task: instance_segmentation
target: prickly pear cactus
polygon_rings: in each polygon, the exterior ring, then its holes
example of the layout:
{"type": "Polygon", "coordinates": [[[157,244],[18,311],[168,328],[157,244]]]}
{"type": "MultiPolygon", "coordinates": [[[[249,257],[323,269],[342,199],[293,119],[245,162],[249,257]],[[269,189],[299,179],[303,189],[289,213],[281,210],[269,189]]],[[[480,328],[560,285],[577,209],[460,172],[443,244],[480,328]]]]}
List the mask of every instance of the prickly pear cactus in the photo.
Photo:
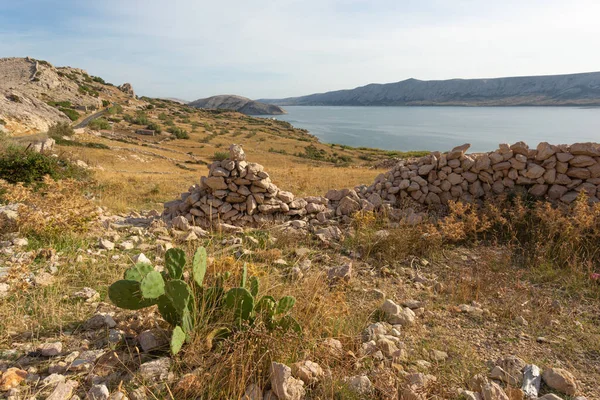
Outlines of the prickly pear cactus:
{"type": "Polygon", "coordinates": [[[109,297],[115,305],[121,308],[132,310],[136,310],[148,307],[156,304],[156,299],[147,299],[143,297],[140,287],[140,282],[133,280],[120,280],[110,285],[108,292],[109,297]]]}
{"type": "Polygon", "coordinates": [[[186,339],[186,335],[182,328],[180,326],[176,326],[173,331],[172,334],[170,345],[171,350],[172,354],[177,354],[181,349],[186,339]]]}
{"type": "Polygon", "coordinates": [[[225,298],[225,303],[227,307],[233,310],[235,319],[239,325],[242,321],[251,322],[251,318],[254,310],[254,298],[248,290],[240,287],[241,288],[233,288],[228,291],[225,298]]]}
{"type": "Polygon", "coordinates": [[[194,280],[198,286],[202,287],[207,268],[207,255],[206,250],[201,246],[196,252],[193,258],[192,267],[192,274],[194,280]]]}
{"type": "Polygon", "coordinates": [[[156,299],[165,293],[165,283],[162,276],[158,271],[152,271],[144,277],[140,283],[140,288],[142,296],[146,299],[156,299]]]}
{"type": "Polygon", "coordinates": [[[183,275],[183,271],[186,263],[185,256],[185,252],[180,249],[173,248],[168,250],[165,254],[165,268],[168,273],[169,279],[181,279],[183,275]]]}
{"type": "Polygon", "coordinates": [[[144,277],[149,273],[154,270],[153,266],[149,264],[139,263],[134,266],[126,270],[124,274],[124,280],[131,280],[141,282],[144,277]]]}

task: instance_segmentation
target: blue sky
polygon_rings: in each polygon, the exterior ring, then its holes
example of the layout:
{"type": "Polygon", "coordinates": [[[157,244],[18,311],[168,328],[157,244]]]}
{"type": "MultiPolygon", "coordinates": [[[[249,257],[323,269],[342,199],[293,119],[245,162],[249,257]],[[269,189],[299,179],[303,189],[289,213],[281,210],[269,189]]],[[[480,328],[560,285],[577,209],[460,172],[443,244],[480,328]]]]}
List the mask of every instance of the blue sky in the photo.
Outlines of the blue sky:
{"type": "Polygon", "coordinates": [[[58,66],[67,65],[83,68],[116,84],[131,82],[137,93],[150,96],[177,97],[191,100],[218,94],[238,94],[253,98],[286,97],[354,87],[374,82],[385,83],[411,78],[439,79],[570,73],[600,70],[600,54],[598,50],[600,2],[596,0],[505,0],[501,2],[484,0],[281,0],[277,1],[201,0],[0,0],[0,57],[27,56],[47,60],[58,66]]]}

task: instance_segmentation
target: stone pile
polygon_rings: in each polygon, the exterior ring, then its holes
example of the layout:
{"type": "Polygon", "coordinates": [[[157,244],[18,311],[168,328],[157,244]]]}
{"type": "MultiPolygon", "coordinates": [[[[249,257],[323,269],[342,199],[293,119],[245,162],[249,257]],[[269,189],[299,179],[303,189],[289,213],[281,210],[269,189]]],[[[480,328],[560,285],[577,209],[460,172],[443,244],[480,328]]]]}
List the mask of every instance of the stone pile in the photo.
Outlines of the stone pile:
{"type": "Polygon", "coordinates": [[[374,205],[387,204],[393,207],[398,205],[406,199],[430,206],[446,204],[449,200],[470,202],[482,198],[517,190],[525,190],[532,196],[567,203],[573,202],[581,192],[586,192],[592,202],[597,202],[600,184],[600,145],[596,143],[577,143],[570,145],[552,145],[545,142],[539,144],[536,149],[531,149],[523,141],[512,145],[502,144],[493,152],[478,154],[466,154],[470,144],[459,146],[447,153],[434,152],[417,160],[399,162],[392,170],[377,177],[371,186],[362,186],[354,188],[359,198],[366,199],[374,205]]]}
{"type": "Polygon", "coordinates": [[[292,193],[281,190],[271,182],[269,175],[260,164],[247,162],[245,154],[240,146],[232,145],[230,149],[230,158],[222,161],[216,161],[209,166],[209,173],[207,177],[202,177],[199,185],[192,186],[188,192],[182,194],[180,199],[166,203],[163,218],[167,221],[173,221],[178,217],[184,217],[190,224],[206,228],[224,223],[239,226],[259,225],[274,222],[283,222],[292,219],[313,219],[325,222],[328,202],[325,197],[316,197],[296,198],[292,193]]]}

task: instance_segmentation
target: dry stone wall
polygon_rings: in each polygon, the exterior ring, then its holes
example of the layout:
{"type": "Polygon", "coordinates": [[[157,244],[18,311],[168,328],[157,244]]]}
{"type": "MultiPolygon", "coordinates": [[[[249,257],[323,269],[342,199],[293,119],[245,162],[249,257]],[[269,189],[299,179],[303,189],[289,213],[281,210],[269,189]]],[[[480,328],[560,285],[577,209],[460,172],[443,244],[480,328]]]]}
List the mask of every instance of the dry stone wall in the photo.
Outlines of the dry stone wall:
{"type": "Polygon", "coordinates": [[[480,154],[465,154],[470,145],[466,144],[455,148],[447,153],[434,152],[420,159],[398,163],[392,170],[377,177],[373,185],[357,187],[356,191],[361,198],[366,198],[373,204],[382,202],[395,206],[404,199],[411,199],[423,205],[440,205],[452,200],[460,200],[469,202],[482,198],[520,189],[525,190],[532,196],[565,203],[572,203],[581,192],[586,192],[593,203],[598,201],[597,195],[600,184],[600,145],[596,143],[578,143],[570,145],[552,145],[545,142],[538,144],[537,149],[531,149],[523,141],[511,145],[501,144],[496,151],[480,154]]]}
{"type": "Polygon", "coordinates": [[[470,144],[459,146],[446,153],[434,152],[422,158],[398,162],[390,171],[378,176],[371,186],[362,185],[353,189],[331,190],[323,197],[295,197],[292,193],[281,190],[272,182],[269,175],[260,164],[248,162],[241,146],[231,145],[229,159],[210,164],[208,177],[202,177],[199,185],[194,185],[178,199],[165,204],[163,219],[177,225],[192,225],[208,228],[226,224],[232,226],[253,226],[292,221],[295,228],[314,227],[347,222],[354,213],[361,211],[384,211],[394,219],[419,222],[412,208],[399,207],[413,202],[428,207],[441,206],[452,200],[470,202],[511,191],[524,190],[533,196],[567,204],[573,202],[581,192],[586,192],[591,202],[597,202],[600,188],[600,145],[595,143],[578,143],[571,145],[551,145],[544,142],[532,150],[523,141],[512,145],[502,144],[493,152],[477,154],[466,154],[470,144]]]}

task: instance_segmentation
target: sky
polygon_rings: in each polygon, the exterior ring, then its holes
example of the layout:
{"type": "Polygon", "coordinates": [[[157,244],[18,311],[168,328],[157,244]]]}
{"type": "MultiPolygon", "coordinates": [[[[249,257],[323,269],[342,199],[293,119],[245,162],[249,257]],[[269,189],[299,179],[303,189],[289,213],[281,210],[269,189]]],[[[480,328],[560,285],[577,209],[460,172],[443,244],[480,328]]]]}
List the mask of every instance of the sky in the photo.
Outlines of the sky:
{"type": "Polygon", "coordinates": [[[219,94],[236,94],[252,98],[280,98],[356,87],[371,83],[395,82],[410,78],[423,79],[478,78],[587,72],[600,70],[600,22],[600,0],[344,0],[219,0],[0,0],[0,57],[30,57],[46,60],[57,66],[79,67],[114,84],[130,82],[138,94],[154,97],[172,97],[192,100],[219,94]]]}

